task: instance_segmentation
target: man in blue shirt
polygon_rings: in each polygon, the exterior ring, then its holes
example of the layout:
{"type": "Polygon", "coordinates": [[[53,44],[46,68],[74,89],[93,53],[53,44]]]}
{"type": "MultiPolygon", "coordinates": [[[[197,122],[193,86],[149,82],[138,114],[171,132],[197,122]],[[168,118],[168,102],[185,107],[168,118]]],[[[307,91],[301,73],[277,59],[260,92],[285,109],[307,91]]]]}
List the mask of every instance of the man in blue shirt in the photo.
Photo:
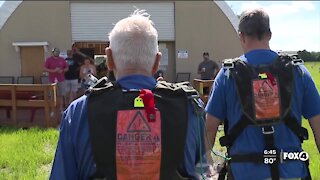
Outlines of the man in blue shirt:
{"type": "MultiPolygon", "coordinates": [[[[239,29],[239,33],[240,41],[245,54],[240,57],[240,59],[250,65],[255,66],[272,63],[278,58],[278,54],[270,49],[269,44],[271,37],[271,33],[269,25],[269,17],[265,11],[261,9],[254,9],[243,12],[240,18],[239,29]]],[[[209,100],[206,107],[207,117],[206,125],[210,143],[214,142],[218,126],[222,121],[227,120],[228,128],[228,133],[239,122],[243,114],[241,107],[240,99],[238,95],[234,77],[232,76],[228,77],[225,69],[221,69],[216,78],[213,87],[209,100]]],[[[301,126],[301,115],[308,119],[313,131],[318,149],[320,150],[320,100],[319,95],[311,76],[304,65],[294,66],[294,82],[291,109],[292,115],[298,122],[301,126]]],[[[234,141],[229,150],[230,155],[238,154],[263,153],[266,143],[261,127],[252,125],[248,125],[234,141]]],[[[233,177],[237,180],[250,180],[271,179],[270,166],[262,163],[244,162],[231,162],[231,170],[233,177]]],[[[273,126],[275,130],[273,134],[275,147],[279,150],[286,152],[296,152],[302,150],[299,138],[282,122],[273,126]]],[[[307,176],[307,171],[305,163],[301,161],[288,161],[278,164],[278,169],[280,178],[302,178],[307,176]]]]}
{"type": "MultiPolygon", "coordinates": [[[[114,72],[117,82],[123,90],[142,89],[154,89],[157,83],[152,75],[157,71],[161,55],[158,50],[158,34],[151,21],[148,14],[144,11],[136,10],[130,17],[120,20],[109,34],[110,46],[105,50],[108,57],[107,67],[114,72]]],[[[96,171],[96,163],[94,159],[88,119],[88,96],[83,96],[73,102],[64,113],[60,129],[60,136],[51,173],[50,179],[64,180],[79,179],[88,179],[94,175],[96,171]]],[[[198,126],[199,120],[190,102],[187,108],[188,115],[186,135],[185,139],[186,141],[183,152],[184,152],[183,159],[178,168],[174,170],[179,172],[181,176],[192,179],[199,179],[200,175],[196,171],[196,165],[201,160],[200,156],[205,155],[205,149],[201,145],[202,136],[198,126]]],[[[170,163],[171,159],[164,159],[170,163]]],[[[104,117],[110,121],[114,120],[104,117]]],[[[109,107],[100,107],[107,109],[109,107]]],[[[116,147],[107,147],[111,149],[116,147]]]]}

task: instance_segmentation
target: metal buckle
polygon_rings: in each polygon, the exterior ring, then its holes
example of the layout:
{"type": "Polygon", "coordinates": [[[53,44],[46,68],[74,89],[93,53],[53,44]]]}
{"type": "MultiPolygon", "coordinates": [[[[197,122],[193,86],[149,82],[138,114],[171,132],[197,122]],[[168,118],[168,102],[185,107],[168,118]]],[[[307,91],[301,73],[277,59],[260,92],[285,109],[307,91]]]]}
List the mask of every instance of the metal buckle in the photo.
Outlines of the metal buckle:
{"type": "Polygon", "coordinates": [[[230,68],[228,69],[234,68],[234,63],[233,59],[228,59],[224,61],[222,65],[224,69],[225,67],[225,69],[230,68]]]}
{"type": "Polygon", "coordinates": [[[294,59],[293,61],[292,59],[292,63],[294,66],[303,65],[304,63],[305,62],[301,59],[294,59]]]}
{"type": "Polygon", "coordinates": [[[263,134],[269,135],[267,134],[273,134],[274,132],[274,128],[275,127],[271,126],[271,130],[269,130],[269,131],[264,128],[266,127],[262,127],[262,130],[263,134]]]}
{"type": "Polygon", "coordinates": [[[223,69],[225,70],[224,75],[225,73],[225,77],[226,75],[228,80],[230,76],[230,69],[233,69],[234,67],[234,63],[233,59],[227,59],[229,60],[225,60],[222,65],[223,69]]]}

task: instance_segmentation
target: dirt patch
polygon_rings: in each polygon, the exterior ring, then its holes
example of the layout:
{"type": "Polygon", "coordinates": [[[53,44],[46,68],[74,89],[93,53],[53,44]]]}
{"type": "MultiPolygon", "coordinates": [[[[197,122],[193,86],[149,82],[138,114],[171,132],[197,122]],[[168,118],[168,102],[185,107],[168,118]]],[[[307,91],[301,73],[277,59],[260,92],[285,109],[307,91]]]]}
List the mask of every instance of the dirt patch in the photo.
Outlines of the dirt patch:
{"type": "Polygon", "coordinates": [[[12,171],[12,169],[8,167],[0,167],[0,173],[3,174],[1,173],[6,174],[10,174],[12,171]]]}

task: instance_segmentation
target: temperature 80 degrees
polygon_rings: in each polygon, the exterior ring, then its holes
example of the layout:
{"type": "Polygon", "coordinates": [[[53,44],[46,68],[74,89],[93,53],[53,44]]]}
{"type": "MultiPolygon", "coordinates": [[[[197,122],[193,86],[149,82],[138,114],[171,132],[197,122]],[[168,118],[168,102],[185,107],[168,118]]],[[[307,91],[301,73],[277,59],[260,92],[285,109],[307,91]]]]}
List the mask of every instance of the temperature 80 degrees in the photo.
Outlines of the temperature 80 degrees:
{"type": "Polygon", "coordinates": [[[264,157],[264,164],[273,164],[276,160],[276,158],[272,157],[264,157]]]}

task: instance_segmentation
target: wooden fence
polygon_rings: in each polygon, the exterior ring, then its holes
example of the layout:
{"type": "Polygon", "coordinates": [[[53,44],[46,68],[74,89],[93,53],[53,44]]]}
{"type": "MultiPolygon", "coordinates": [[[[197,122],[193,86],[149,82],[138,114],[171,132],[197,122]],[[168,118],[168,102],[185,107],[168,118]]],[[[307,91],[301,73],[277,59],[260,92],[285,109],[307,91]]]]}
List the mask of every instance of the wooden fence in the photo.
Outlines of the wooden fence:
{"type": "MultiPolygon", "coordinates": [[[[56,127],[58,124],[61,116],[58,110],[57,92],[57,88],[56,84],[0,84],[0,110],[5,109],[7,116],[7,120],[0,119],[0,125],[10,125],[18,127],[28,127],[35,126],[56,127]],[[18,117],[22,117],[18,113],[18,109],[31,109],[31,115],[29,122],[19,120],[18,117]],[[41,118],[43,122],[34,121],[34,117],[36,110],[44,110],[44,117],[41,118]]],[[[22,115],[25,116],[25,114],[22,115]]]]}

